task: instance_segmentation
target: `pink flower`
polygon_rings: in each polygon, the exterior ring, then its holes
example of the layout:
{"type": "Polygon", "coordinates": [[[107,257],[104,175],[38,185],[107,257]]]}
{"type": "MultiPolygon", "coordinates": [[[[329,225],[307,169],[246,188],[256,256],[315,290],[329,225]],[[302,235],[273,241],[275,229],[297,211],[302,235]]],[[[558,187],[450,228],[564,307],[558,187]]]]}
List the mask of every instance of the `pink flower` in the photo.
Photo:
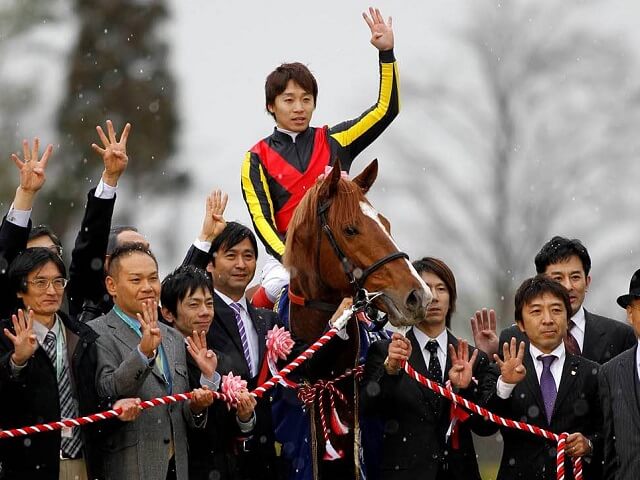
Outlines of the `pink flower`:
{"type": "MultiPolygon", "coordinates": [[[[221,392],[226,395],[231,399],[231,404],[235,405],[237,402],[237,396],[239,391],[247,389],[247,381],[242,379],[240,376],[234,376],[230,370],[229,374],[222,377],[221,392]]],[[[228,404],[228,408],[230,408],[230,404],[228,404]]]]}
{"type": "Polygon", "coordinates": [[[283,327],[274,326],[271,330],[267,332],[267,337],[266,344],[267,352],[270,362],[274,363],[279,359],[285,360],[291,352],[294,345],[294,341],[291,338],[290,332],[283,327]]]}

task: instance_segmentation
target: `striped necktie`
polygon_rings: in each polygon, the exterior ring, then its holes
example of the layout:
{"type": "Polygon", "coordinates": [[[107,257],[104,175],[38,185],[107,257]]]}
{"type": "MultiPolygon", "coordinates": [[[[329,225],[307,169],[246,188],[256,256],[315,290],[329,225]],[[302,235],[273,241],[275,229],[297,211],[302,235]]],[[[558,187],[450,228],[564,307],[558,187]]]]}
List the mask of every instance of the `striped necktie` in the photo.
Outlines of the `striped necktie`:
{"type": "MultiPolygon", "coordinates": [[[[69,372],[65,354],[61,359],[61,372],[58,373],[58,385],[61,419],[77,418],[78,414],[78,409],[72,394],[69,372]]],[[[70,458],[77,458],[82,446],[79,427],[73,427],[71,437],[62,436],[61,441],[61,448],[65,457],[70,458]]],[[[44,349],[51,361],[55,369],[56,368],[57,354],[56,344],[57,344],[56,334],[50,330],[46,335],[42,345],[44,349]]]]}
{"type": "Polygon", "coordinates": [[[241,314],[241,311],[243,308],[241,304],[234,302],[229,305],[234,312],[237,325],[241,340],[243,351],[249,370],[250,376],[253,377],[254,375],[253,367],[247,334],[241,314]]]}

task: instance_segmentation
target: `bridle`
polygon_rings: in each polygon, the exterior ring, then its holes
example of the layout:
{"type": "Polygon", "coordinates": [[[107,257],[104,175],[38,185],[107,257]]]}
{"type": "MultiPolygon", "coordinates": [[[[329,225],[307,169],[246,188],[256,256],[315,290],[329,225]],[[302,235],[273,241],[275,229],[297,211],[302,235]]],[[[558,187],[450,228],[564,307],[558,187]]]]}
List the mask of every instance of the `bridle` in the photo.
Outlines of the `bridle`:
{"type": "MultiPolygon", "coordinates": [[[[334,252],[341,263],[354,293],[354,304],[363,303],[363,308],[371,302],[373,296],[379,296],[379,293],[369,293],[364,287],[367,278],[373,273],[384,265],[392,261],[399,259],[404,259],[409,260],[409,256],[402,251],[398,251],[385,256],[377,260],[372,264],[365,268],[355,267],[353,263],[343,251],[338,244],[332,231],[328,223],[327,216],[328,211],[332,203],[330,198],[318,206],[317,213],[320,224],[321,230],[326,236],[334,252]]],[[[334,312],[339,305],[312,299],[307,299],[293,293],[289,287],[289,297],[292,303],[323,311],[334,312]]],[[[319,263],[320,238],[318,241],[318,251],[316,257],[319,263]]],[[[319,271],[319,264],[317,268],[319,271]]]]}

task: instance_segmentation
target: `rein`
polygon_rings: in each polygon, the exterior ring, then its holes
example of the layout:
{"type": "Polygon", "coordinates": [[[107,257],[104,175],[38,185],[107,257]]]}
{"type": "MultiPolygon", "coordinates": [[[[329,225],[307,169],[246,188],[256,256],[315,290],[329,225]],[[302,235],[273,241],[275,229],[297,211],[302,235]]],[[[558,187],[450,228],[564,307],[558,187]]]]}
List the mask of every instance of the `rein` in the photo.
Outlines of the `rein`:
{"type": "MultiPolygon", "coordinates": [[[[356,297],[364,300],[370,295],[363,286],[370,275],[389,262],[399,259],[404,259],[409,260],[409,256],[404,252],[398,251],[385,256],[379,259],[369,266],[363,269],[354,266],[353,264],[337,243],[336,239],[328,223],[327,214],[332,202],[330,199],[319,205],[317,212],[321,229],[325,234],[334,252],[343,266],[344,271],[356,297]]],[[[339,305],[312,299],[307,299],[294,293],[289,285],[288,293],[291,303],[313,309],[333,313],[339,305]]],[[[318,241],[318,252],[317,256],[319,262],[319,257],[320,241],[318,241]]]]}

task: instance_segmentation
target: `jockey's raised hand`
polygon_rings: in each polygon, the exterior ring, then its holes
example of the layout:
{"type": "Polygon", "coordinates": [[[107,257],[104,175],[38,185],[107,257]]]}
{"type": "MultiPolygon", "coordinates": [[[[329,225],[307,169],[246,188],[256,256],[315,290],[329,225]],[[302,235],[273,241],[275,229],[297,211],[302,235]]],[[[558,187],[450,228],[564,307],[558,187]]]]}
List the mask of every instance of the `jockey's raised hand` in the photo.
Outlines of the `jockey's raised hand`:
{"type": "Polygon", "coordinates": [[[505,342],[503,346],[503,360],[496,354],[493,355],[497,365],[500,369],[502,381],[508,384],[517,384],[525,378],[526,374],[526,368],[523,363],[526,347],[524,342],[520,342],[519,346],[517,346],[517,341],[513,336],[510,343],[505,342]]]}
{"type": "Polygon", "coordinates": [[[409,360],[412,350],[411,342],[401,334],[395,331],[392,336],[391,341],[389,345],[387,357],[384,362],[385,371],[390,375],[397,375],[402,367],[403,363],[409,360]]]}
{"type": "Polygon", "coordinates": [[[392,26],[392,19],[390,16],[386,22],[381,14],[379,9],[370,7],[368,15],[365,11],[362,15],[365,21],[369,27],[371,32],[371,44],[381,51],[385,51],[393,49],[394,45],[394,38],[392,26]]]}

